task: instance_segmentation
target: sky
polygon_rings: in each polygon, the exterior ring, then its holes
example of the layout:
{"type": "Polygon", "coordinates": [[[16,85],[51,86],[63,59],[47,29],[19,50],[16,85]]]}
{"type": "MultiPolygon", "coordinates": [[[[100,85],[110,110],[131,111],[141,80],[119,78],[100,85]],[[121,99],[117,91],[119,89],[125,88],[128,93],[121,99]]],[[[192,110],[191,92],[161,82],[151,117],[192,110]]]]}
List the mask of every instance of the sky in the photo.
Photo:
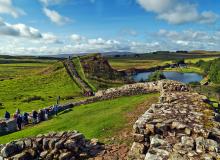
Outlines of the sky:
{"type": "Polygon", "coordinates": [[[171,51],[182,50],[220,50],[220,0],[0,0],[0,54],[21,55],[42,55],[91,53],[102,52],[114,52],[112,51],[143,53],[161,50],[167,50],[171,51]]]}

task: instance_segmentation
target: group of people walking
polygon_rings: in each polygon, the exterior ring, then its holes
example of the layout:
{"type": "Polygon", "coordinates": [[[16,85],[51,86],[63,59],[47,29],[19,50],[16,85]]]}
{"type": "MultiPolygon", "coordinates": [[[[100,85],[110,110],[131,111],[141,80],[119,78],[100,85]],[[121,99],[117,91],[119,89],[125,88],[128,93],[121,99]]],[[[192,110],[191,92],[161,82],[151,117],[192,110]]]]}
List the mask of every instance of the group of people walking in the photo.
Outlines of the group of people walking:
{"type": "MultiPolygon", "coordinates": [[[[49,117],[50,116],[55,114],[56,116],[58,112],[58,105],[54,105],[54,106],[50,108],[40,109],[38,112],[34,110],[33,109],[31,113],[24,112],[23,115],[20,110],[21,109],[17,109],[15,113],[13,115],[13,119],[15,120],[17,127],[18,130],[21,130],[23,126],[27,125],[33,123],[31,124],[36,124],[42,121],[44,121],[48,119],[49,117]]],[[[5,113],[5,120],[9,120],[11,117],[10,113],[7,110],[5,113]]]]}

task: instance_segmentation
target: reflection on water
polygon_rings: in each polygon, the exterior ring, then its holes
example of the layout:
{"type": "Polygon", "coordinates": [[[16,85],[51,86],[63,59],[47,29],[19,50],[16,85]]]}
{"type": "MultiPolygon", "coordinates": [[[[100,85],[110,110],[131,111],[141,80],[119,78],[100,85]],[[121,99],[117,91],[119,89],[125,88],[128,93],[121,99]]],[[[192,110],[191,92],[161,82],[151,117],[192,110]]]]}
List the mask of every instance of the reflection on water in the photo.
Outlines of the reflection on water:
{"type": "MultiPolygon", "coordinates": [[[[196,82],[200,82],[203,78],[202,76],[196,73],[188,73],[172,72],[163,72],[167,79],[179,81],[185,83],[196,82]]],[[[149,76],[152,72],[144,72],[142,73],[138,73],[138,74],[133,76],[133,79],[137,82],[141,81],[142,80],[147,80],[149,76]]]]}

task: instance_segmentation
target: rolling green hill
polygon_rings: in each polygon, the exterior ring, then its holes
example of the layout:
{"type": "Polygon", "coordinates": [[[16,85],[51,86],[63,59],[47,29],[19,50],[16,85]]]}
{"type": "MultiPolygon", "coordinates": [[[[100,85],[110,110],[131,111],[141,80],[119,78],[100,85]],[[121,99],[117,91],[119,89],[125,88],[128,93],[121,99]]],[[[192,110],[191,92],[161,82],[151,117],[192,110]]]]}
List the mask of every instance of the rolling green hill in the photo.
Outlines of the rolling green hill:
{"type": "Polygon", "coordinates": [[[116,134],[120,130],[125,128],[130,120],[131,119],[127,117],[130,112],[133,116],[136,110],[140,109],[140,105],[145,102],[141,112],[136,115],[137,117],[143,112],[151,105],[149,104],[155,103],[158,99],[159,94],[148,94],[146,95],[141,95],[129,97],[123,97],[112,100],[108,100],[80,106],[72,109],[72,111],[65,113],[61,113],[57,116],[48,121],[46,121],[32,127],[32,126],[21,131],[17,132],[4,136],[0,137],[0,143],[5,143],[17,139],[25,137],[32,136],[45,133],[52,131],[60,131],[73,130],[77,130],[85,134],[86,138],[92,138],[94,137],[103,139],[116,134]],[[149,105],[145,104],[148,103],[149,105]]]}
{"type": "Polygon", "coordinates": [[[46,62],[34,63],[26,63],[0,64],[0,76],[2,80],[0,83],[0,103],[2,104],[0,107],[0,117],[3,117],[5,110],[7,110],[12,113],[15,113],[16,108],[20,108],[22,112],[23,111],[30,111],[34,109],[36,110],[40,108],[43,108],[47,106],[55,104],[57,96],[61,96],[61,102],[64,103],[69,99],[73,100],[74,97],[81,97],[81,91],[78,87],[70,78],[66,71],[61,62],[54,61],[46,62]]]}

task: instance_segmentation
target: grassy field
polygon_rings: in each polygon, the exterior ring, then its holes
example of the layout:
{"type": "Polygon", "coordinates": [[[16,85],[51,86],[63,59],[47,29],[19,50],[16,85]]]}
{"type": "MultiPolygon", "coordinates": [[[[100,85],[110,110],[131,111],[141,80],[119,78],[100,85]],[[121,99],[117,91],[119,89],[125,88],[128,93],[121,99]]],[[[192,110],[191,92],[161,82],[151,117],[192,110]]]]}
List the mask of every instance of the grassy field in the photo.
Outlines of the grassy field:
{"type": "Polygon", "coordinates": [[[193,66],[189,66],[186,68],[167,68],[163,70],[166,71],[173,71],[185,73],[196,73],[203,74],[203,70],[200,68],[193,66]]]}
{"type": "Polygon", "coordinates": [[[159,94],[148,94],[146,95],[141,95],[129,97],[123,97],[116,99],[112,100],[108,100],[80,106],[72,109],[72,111],[65,113],[61,113],[57,116],[48,121],[39,124],[32,127],[27,128],[21,131],[17,132],[1,137],[0,138],[0,143],[5,143],[9,141],[29,136],[45,133],[52,131],[77,130],[85,134],[86,138],[94,138],[92,137],[98,138],[102,140],[116,133],[120,130],[124,128],[128,120],[127,118],[127,114],[132,113],[137,110],[138,106],[144,102],[149,101],[147,102],[155,103],[158,99],[159,94]]]}
{"type": "Polygon", "coordinates": [[[210,61],[215,59],[219,57],[210,57],[208,58],[201,58],[187,59],[185,61],[186,63],[190,63],[194,64],[201,60],[206,61],[210,61]]]}
{"type": "Polygon", "coordinates": [[[151,60],[135,58],[125,58],[115,59],[111,58],[110,60],[109,58],[109,61],[111,65],[114,69],[120,70],[124,70],[130,68],[142,69],[146,69],[154,67],[159,65],[161,66],[171,62],[172,61],[155,60],[151,60]]]}
{"type": "Polygon", "coordinates": [[[49,66],[55,62],[47,62],[47,61],[44,63],[16,63],[4,64],[0,64],[0,80],[3,80],[16,78],[29,75],[38,72],[40,70],[45,68],[49,66]]]}
{"type": "Polygon", "coordinates": [[[162,66],[166,64],[172,63],[173,60],[181,59],[185,59],[187,63],[195,63],[200,60],[204,60],[207,61],[212,60],[216,58],[220,57],[220,56],[219,52],[214,53],[210,52],[192,52],[188,53],[165,53],[151,54],[149,53],[145,54],[141,54],[137,56],[133,55],[124,56],[116,57],[108,57],[109,61],[113,68],[120,70],[129,69],[129,68],[146,69],[158,66],[162,66]]]}
{"type": "Polygon", "coordinates": [[[61,97],[63,103],[74,97],[78,97],[81,96],[81,91],[78,87],[69,77],[66,71],[61,62],[49,61],[51,62],[45,61],[45,63],[42,62],[38,63],[26,63],[4,64],[0,64],[0,77],[4,77],[6,76],[5,80],[0,81],[0,101],[3,105],[0,106],[0,117],[4,117],[4,112],[7,110],[12,113],[15,113],[16,108],[20,108],[22,112],[23,111],[30,111],[34,109],[36,110],[47,106],[55,104],[57,95],[61,97]],[[7,79],[7,73],[9,78],[11,79],[7,79]]]}
{"type": "Polygon", "coordinates": [[[97,91],[97,88],[92,84],[90,82],[87,78],[82,67],[79,57],[75,57],[74,59],[73,57],[73,62],[77,71],[78,71],[78,73],[81,78],[82,79],[91,87],[93,91],[97,91]]]}

